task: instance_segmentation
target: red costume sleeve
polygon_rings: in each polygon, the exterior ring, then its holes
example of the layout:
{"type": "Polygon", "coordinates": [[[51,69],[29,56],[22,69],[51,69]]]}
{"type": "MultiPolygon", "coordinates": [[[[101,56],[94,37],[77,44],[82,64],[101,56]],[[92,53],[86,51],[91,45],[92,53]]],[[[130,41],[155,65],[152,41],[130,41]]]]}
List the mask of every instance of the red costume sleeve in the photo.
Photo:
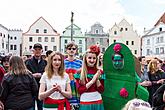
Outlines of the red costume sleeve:
{"type": "Polygon", "coordinates": [[[81,84],[79,79],[76,79],[76,86],[78,89],[78,91],[80,95],[85,92],[87,91],[86,85],[85,84],[81,84]]]}
{"type": "Polygon", "coordinates": [[[4,76],[5,72],[4,68],[0,66],[0,82],[1,82],[4,76]]]}

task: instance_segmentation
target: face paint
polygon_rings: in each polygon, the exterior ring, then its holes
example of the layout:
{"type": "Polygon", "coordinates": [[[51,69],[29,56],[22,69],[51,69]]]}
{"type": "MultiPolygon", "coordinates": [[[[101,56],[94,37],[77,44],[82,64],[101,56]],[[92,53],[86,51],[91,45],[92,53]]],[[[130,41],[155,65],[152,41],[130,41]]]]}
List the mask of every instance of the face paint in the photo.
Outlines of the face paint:
{"type": "Polygon", "coordinates": [[[113,60],[112,58],[113,66],[115,69],[123,69],[124,65],[124,59],[120,56],[122,55],[116,54],[115,53],[113,60]]]}

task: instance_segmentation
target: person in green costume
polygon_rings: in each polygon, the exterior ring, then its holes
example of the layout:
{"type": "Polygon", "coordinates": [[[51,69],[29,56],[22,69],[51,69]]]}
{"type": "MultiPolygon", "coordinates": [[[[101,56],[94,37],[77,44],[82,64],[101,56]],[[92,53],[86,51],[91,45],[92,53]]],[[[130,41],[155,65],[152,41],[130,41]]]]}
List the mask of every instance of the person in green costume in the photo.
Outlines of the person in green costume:
{"type": "Polygon", "coordinates": [[[135,66],[134,57],[131,52],[127,46],[121,43],[113,43],[115,44],[111,44],[107,49],[103,57],[103,70],[106,76],[106,78],[104,84],[105,88],[104,89],[104,93],[102,94],[104,107],[105,110],[121,110],[128,101],[132,99],[137,98],[147,101],[148,99],[148,91],[143,87],[138,84],[138,76],[135,70],[135,66]]]}

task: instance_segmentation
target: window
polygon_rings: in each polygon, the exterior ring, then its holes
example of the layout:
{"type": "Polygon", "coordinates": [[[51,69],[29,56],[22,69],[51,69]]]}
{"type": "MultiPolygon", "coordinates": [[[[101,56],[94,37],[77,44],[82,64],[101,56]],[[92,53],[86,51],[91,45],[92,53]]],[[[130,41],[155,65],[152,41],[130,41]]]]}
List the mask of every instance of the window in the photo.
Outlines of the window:
{"type": "Polygon", "coordinates": [[[126,45],[129,45],[129,43],[130,42],[126,41],[126,45]]]}
{"type": "Polygon", "coordinates": [[[10,50],[13,50],[13,45],[10,45],[10,50]]]}
{"type": "Polygon", "coordinates": [[[79,53],[82,53],[82,47],[79,48],[79,53]]]}
{"type": "Polygon", "coordinates": [[[114,44],[116,41],[117,40],[114,40],[114,44]]]}
{"type": "Polygon", "coordinates": [[[8,44],[6,44],[6,49],[8,49],[8,44]]]}
{"type": "Polygon", "coordinates": [[[79,44],[82,44],[82,40],[79,40],[79,44]]]}
{"type": "Polygon", "coordinates": [[[45,42],[48,42],[48,37],[45,37],[45,42]]]}
{"type": "Polygon", "coordinates": [[[100,44],[103,45],[103,38],[100,38],[100,44]]]}
{"type": "Polygon", "coordinates": [[[132,45],[134,45],[134,41],[132,41],[132,45]]]}
{"type": "Polygon", "coordinates": [[[160,37],[160,43],[163,43],[164,41],[163,37],[164,36],[160,37]]]}
{"type": "Polygon", "coordinates": [[[162,30],[162,28],[159,28],[160,33],[162,30]]]}
{"type": "Polygon", "coordinates": [[[32,46],[29,46],[29,50],[32,49],[32,46]]]}
{"type": "Polygon", "coordinates": [[[65,39],[64,42],[66,45],[68,42],[68,40],[65,39]]]}
{"type": "Polygon", "coordinates": [[[14,39],[15,40],[18,38],[15,36],[14,39]]]}
{"type": "Polygon", "coordinates": [[[44,29],[44,33],[47,33],[47,29],[44,29]]]}
{"type": "Polygon", "coordinates": [[[36,33],[39,33],[39,29],[36,29],[36,33]]]}
{"type": "Polygon", "coordinates": [[[123,30],[123,28],[121,28],[120,31],[121,33],[123,30]]]}
{"type": "Polygon", "coordinates": [[[164,47],[160,47],[160,54],[164,54],[164,47]]]}
{"type": "Polygon", "coordinates": [[[156,55],[159,54],[159,48],[154,49],[156,50],[156,55]]]}
{"type": "Polygon", "coordinates": [[[3,37],[5,38],[5,33],[3,37]]]}
{"type": "Polygon", "coordinates": [[[147,45],[150,45],[150,39],[147,39],[147,45]]]}
{"type": "Polygon", "coordinates": [[[102,50],[103,54],[105,52],[105,48],[103,46],[102,50]]]}
{"type": "Polygon", "coordinates": [[[43,46],[45,47],[45,51],[48,51],[48,46],[43,46]]]}
{"type": "Polygon", "coordinates": [[[128,28],[125,28],[125,31],[128,31],[128,28]]]}
{"type": "Polygon", "coordinates": [[[4,41],[2,44],[2,48],[4,49],[4,41]]]}
{"type": "Polygon", "coordinates": [[[73,29],[73,32],[72,30],[74,36],[75,32],[73,29]]]}
{"type": "Polygon", "coordinates": [[[94,42],[94,38],[91,38],[91,41],[94,42]]]}
{"type": "Polygon", "coordinates": [[[13,38],[11,35],[10,39],[12,40],[13,38]]]}
{"type": "Polygon", "coordinates": [[[95,33],[98,34],[98,30],[95,30],[95,33]]]}
{"type": "Polygon", "coordinates": [[[114,31],[114,35],[117,35],[117,31],[114,31]]]}
{"type": "Polygon", "coordinates": [[[38,42],[42,42],[42,38],[40,37],[38,37],[38,42]]]}
{"type": "Polygon", "coordinates": [[[147,51],[146,55],[150,55],[150,49],[147,49],[147,51]]]}
{"type": "Polygon", "coordinates": [[[0,33],[0,36],[2,36],[2,33],[0,33]]]}
{"type": "Polygon", "coordinates": [[[33,38],[31,37],[29,37],[29,42],[33,42],[33,38]]]}
{"type": "Polygon", "coordinates": [[[17,45],[14,45],[14,50],[17,50],[17,45]]]}
{"type": "Polygon", "coordinates": [[[137,50],[134,50],[134,53],[137,54],[137,50]]]}
{"type": "Polygon", "coordinates": [[[51,42],[55,42],[55,37],[51,37],[51,42]]]}
{"type": "Polygon", "coordinates": [[[57,49],[57,47],[55,46],[53,46],[53,51],[56,51],[57,49]]]}

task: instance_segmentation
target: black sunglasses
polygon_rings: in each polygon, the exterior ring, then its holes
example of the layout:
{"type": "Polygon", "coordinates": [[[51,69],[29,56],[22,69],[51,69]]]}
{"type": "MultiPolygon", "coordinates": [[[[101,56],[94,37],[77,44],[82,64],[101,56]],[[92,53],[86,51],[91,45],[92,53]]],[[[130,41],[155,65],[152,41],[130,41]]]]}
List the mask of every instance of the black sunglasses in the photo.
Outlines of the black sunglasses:
{"type": "Polygon", "coordinates": [[[76,48],[68,48],[68,50],[72,50],[70,49],[75,50],[76,50],[76,48]]]}

